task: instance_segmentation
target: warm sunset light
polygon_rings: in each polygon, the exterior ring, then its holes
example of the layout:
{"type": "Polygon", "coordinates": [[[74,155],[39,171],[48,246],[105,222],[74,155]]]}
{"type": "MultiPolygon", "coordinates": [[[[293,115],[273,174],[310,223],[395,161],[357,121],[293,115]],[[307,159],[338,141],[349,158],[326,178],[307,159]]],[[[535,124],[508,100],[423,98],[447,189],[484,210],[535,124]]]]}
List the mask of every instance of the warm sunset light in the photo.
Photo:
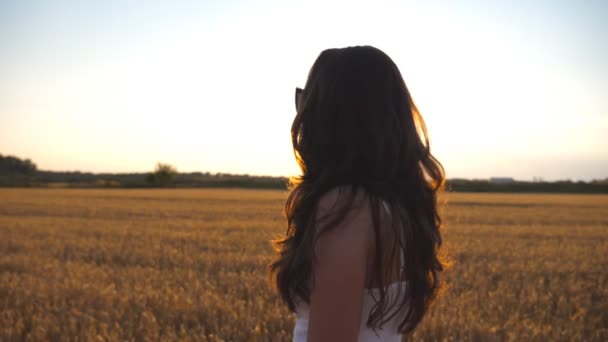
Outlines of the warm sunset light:
{"type": "Polygon", "coordinates": [[[304,84],[310,65],[323,48],[367,44],[383,49],[397,63],[428,126],[434,152],[446,167],[448,177],[480,178],[507,176],[523,179],[599,179],[608,176],[608,98],[608,49],[604,41],[608,31],[605,3],[597,2],[540,2],[497,5],[407,2],[378,2],[372,6],[355,2],[265,2],[261,3],[196,1],[188,2],[37,2],[2,3],[0,12],[0,152],[33,159],[41,169],[116,172],[147,171],[160,160],[177,166],[180,171],[205,171],[288,176],[297,173],[288,132],[294,115],[293,89],[304,84]]]}
{"type": "Polygon", "coordinates": [[[259,0],[132,0],[6,0],[0,2],[0,341],[348,341],[371,342],[432,341],[608,341],[608,138],[608,0],[458,1],[259,0]]]}

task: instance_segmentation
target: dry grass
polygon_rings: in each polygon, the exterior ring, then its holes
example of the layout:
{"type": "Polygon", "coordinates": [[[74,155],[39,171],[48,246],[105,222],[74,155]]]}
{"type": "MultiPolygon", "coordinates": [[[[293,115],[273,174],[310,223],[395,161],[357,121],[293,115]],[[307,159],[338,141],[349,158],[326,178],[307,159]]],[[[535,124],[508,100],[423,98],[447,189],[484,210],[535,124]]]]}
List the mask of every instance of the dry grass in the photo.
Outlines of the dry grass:
{"type": "MultiPolygon", "coordinates": [[[[272,256],[269,240],[285,230],[281,209],[286,193],[275,191],[218,190],[109,190],[1,189],[0,197],[0,341],[27,340],[114,340],[281,341],[290,339],[293,322],[291,316],[268,287],[266,267],[272,256]]],[[[413,336],[417,340],[608,340],[608,196],[457,194],[447,196],[445,241],[454,264],[447,274],[448,288],[413,336]]]]}

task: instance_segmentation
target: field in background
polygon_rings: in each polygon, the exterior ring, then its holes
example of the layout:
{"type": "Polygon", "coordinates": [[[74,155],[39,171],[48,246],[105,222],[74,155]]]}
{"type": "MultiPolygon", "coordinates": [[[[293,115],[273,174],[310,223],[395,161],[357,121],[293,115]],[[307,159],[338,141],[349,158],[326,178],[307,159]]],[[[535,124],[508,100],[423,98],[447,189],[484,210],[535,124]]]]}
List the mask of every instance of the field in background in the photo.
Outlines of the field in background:
{"type": "MultiPolygon", "coordinates": [[[[114,340],[281,341],[291,339],[292,317],[269,288],[266,267],[273,255],[268,240],[285,231],[281,208],[286,194],[280,191],[224,190],[97,190],[0,189],[0,341],[78,338],[85,340],[114,340]]],[[[445,274],[449,287],[415,333],[416,340],[608,340],[608,195],[541,195],[449,194],[444,197],[445,242],[454,266],[445,274]]]]}

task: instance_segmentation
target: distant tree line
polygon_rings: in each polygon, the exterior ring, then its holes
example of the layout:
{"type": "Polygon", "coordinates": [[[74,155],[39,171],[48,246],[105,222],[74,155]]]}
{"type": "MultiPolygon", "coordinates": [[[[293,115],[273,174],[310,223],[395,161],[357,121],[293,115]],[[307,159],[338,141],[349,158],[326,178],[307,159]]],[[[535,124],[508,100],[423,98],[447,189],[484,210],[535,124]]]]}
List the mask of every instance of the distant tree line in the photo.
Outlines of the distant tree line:
{"type": "Polygon", "coordinates": [[[168,188],[248,188],[271,189],[286,189],[287,179],[279,177],[240,175],[218,173],[214,174],[198,172],[167,174],[154,172],[148,173],[97,173],[73,172],[62,172],[40,171],[36,178],[36,182],[32,186],[54,187],[101,188],[105,187],[112,188],[155,188],[159,187],[168,188]]]}
{"type": "MultiPolygon", "coordinates": [[[[0,155],[0,187],[62,187],[85,188],[142,188],[163,187],[186,188],[245,188],[268,189],[287,189],[287,177],[253,176],[245,174],[239,175],[223,173],[195,172],[178,172],[174,166],[164,163],[158,163],[153,171],[148,173],[95,173],[75,171],[65,172],[38,170],[35,164],[29,159],[20,159],[16,157],[0,155]]],[[[538,179],[532,182],[522,181],[515,181],[503,183],[486,180],[451,179],[446,182],[446,191],[455,192],[472,192],[571,193],[608,193],[608,178],[589,182],[578,181],[574,182],[569,180],[549,182],[538,179]]]]}
{"type": "Polygon", "coordinates": [[[37,166],[29,159],[21,159],[14,156],[0,154],[0,186],[30,186],[37,173],[37,166]]]}
{"type": "Polygon", "coordinates": [[[608,193],[608,178],[601,180],[594,180],[590,182],[563,180],[550,182],[546,181],[515,181],[507,183],[497,183],[485,180],[451,179],[446,182],[446,190],[456,192],[497,192],[520,193],[608,193]]]}
{"type": "Polygon", "coordinates": [[[152,186],[156,185],[157,186],[166,186],[170,185],[175,177],[178,173],[176,168],[169,164],[157,163],[155,171],[150,173],[146,175],[146,183],[152,186]]]}

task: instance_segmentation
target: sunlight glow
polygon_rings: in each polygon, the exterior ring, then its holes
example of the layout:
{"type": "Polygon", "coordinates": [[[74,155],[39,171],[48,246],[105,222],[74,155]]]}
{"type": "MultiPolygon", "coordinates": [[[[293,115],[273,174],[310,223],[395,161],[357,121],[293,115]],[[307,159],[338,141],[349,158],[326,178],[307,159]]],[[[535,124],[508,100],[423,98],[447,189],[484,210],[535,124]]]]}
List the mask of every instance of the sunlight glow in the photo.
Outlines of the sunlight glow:
{"type": "MultiPolygon", "coordinates": [[[[603,136],[608,130],[605,68],[592,73],[567,58],[576,43],[546,46],[544,39],[552,27],[509,28],[508,21],[478,15],[479,8],[460,9],[446,6],[388,2],[372,6],[348,2],[348,16],[342,2],[315,6],[278,3],[255,7],[244,3],[208,14],[184,8],[171,25],[161,23],[160,14],[142,18],[140,32],[128,26],[133,14],[112,11],[115,29],[108,29],[106,17],[98,18],[94,8],[88,10],[93,22],[91,30],[77,35],[61,24],[62,14],[51,12],[49,20],[23,28],[22,38],[12,43],[14,54],[0,63],[0,152],[32,158],[42,169],[122,172],[150,170],[159,161],[171,163],[181,171],[201,171],[293,176],[298,170],[291,149],[289,130],[294,113],[293,88],[304,84],[308,69],[318,54],[324,48],[363,44],[373,45],[385,51],[397,63],[428,127],[433,151],[446,168],[448,177],[485,177],[507,175],[523,179],[541,176],[548,178],[599,178],[608,175],[608,140],[603,136]],[[43,30],[51,28],[66,35],[68,43],[57,41],[61,48],[45,50],[47,35],[43,30]]],[[[531,25],[523,9],[510,17],[531,25]]]]}

